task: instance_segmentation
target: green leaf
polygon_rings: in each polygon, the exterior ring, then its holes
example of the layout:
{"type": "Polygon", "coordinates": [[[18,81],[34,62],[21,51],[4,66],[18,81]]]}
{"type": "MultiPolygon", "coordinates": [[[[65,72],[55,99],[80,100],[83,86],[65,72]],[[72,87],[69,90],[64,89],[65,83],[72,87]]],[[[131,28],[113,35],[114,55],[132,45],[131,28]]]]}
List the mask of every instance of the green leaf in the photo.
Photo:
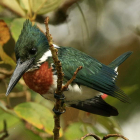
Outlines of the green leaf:
{"type": "Polygon", "coordinates": [[[20,121],[20,122],[14,125],[15,126],[9,129],[8,130],[9,135],[7,139],[6,137],[6,140],[14,140],[18,138],[19,138],[20,135],[20,140],[42,140],[42,139],[39,135],[34,133],[33,131],[32,133],[32,130],[27,129],[25,123],[22,121],[20,121]]]}
{"type": "Polygon", "coordinates": [[[65,0],[31,0],[31,4],[33,12],[35,12],[37,14],[44,14],[54,10],[58,7],[60,6],[60,4],[65,0]]]}
{"type": "Polygon", "coordinates": [[[48,100],[46,101],[47,100],[43,97],[39,95],[41,94],[37,94],[32,90],[30,90],[31,94],[31,97],[33,101],[42,105],[51,110],[54,106],[53,102],[52,102],[48,100]]]}
{"type": "Polygon", "coordinates": [[[3,120],[5,120],[7,124],[7,128],[9,128],[18,123],[19,122],[20,122],[19,118],[18,118],[15,116],[13,111],[8,109],[0,102],[0,131],[3,130],[3,120]]]}
{"type": "Polygon", "coordinates": [[[2,21],[3,19],[5,23],[9,26],[10,26],[14,18],[5,17],[1,17],[2,21]]]}
{"type": "Polygon", "coordinates": [[[16,42],[20,34],[23,27],[23,24],[25,20],[25,18],[18,18],[14,20],[13,21],[11,24],[11,33],[13,37],[15,40],[16,42]]]}
{"type": "Polygon", "coordinates": [[[29,0],[17,0],[20,6],[24,9],[28,11],[29,9],[29,0]]]}
{"type": "Polygon", "coordinates": [[[25,16],[25,13],[20,6],[16,0],[8,1],[10,0],[0,0],[0,4],[6,6],[7,7],[19,15],[23,17],[25,16]]]}
{"type": "Polygon", "coordinates": [[[67,140],[73,140],[80,139],[83,135],[84,137],[83,128],[84,130],[84,125],[83,124],[79,122],[80,123],[74,123],[69,126],[66,130],[64,136],[67,140]]]}
{"type": "MultiPolygon", "coordinates": [[[[38,134],[35,134],[34,132],[31,131],[26,129],[26,128],[23,127],[24,130],[24,134],[22,132],[23,136],[25,137],[24,140],[27,140],[28,139],[28,140],[42,140],[42,138],[38,134]]],[[[21,126],[20,126],[21,127],[21,126]]],[[[20,129],[21,129],[21,128],[20,129]]]]}
{"type": "Polygon", "coordinates": [[[121,135],[121,129],[119,125],[116,120],[112,117],[109,117],[97,116],[97,121],[101,126],[102,124],[102,127],[106,129],[109,133],[120,133],[121,135]]]}
{"type": "Polygon", "coordinates": [[[15,139],[15,134],[18,138],[20,134],[20,136],[22,140],[24,139],[29,140],[42,140],[42,138],[41,138],[36,134],[35,134],[30,130],[29,130],[26,128],[24,123],[18,118],[13,110],[7,109],[5,105],[0,102],[0,131],[3,130],[3,120],[5,120],[7,125],[9,135],[7,139],[8,140],[12,140],[14,136],[15,139]]]}
{"type": "MultiPolygon", "coordinates": [[[[53,130],[54,124],[53,113],[48,109],[41,105],[37,103],[31,102],[25,102],[27,103],[23,103],[18,105],[14,108],[14,110],[19,117],[25,120],[31,124],[39,129],[41,129],[47,132],[48,134],[53,135],[53,130]]],[[[62,129],[61,131],[61,136],[62,134],[62,129]]]]}
{"type": "MultiPolygon", "coordinates": [[[[97,128],[92,125],[94,124],[89,124],[81,122],[77,122],[79,123],[74,123],[69,125],[64,134],[65,139],[68,140],[78,140],[85,135],[89,133],[95,134],[100,137],[102,137],[106,134],[100,132],[97,128]]],[[[89,137],[85,140],[94,139],[91,137],[89,137]]]]}

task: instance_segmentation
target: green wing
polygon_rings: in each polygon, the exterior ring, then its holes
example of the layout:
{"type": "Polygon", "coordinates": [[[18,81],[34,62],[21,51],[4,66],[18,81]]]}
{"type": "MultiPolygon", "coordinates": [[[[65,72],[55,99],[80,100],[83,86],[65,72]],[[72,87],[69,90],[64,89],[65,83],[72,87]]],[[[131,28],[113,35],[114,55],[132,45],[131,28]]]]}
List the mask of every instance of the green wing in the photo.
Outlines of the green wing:
{"type": "Polygon", "coordinates": [[[95,59],[73,48],[67,47],[61,47],[59,50],[58,55],[60,62],[61,60],[62,65],[62,69],[64,73],[64,78],[68,79],[67,80],[71,79],[71,78],[78,67],[81,66],[83,67],[78,73],[75,80],[72,82],[79,84],[79,85],[83,85],[94,89],[101,92],[109,95],[115,97],[124,102],[129,102],[129,100],[128,98],[123,91],[118,88],[115,84],[117,76],[116,72],[111,68],[101,63],[95,59]]]}

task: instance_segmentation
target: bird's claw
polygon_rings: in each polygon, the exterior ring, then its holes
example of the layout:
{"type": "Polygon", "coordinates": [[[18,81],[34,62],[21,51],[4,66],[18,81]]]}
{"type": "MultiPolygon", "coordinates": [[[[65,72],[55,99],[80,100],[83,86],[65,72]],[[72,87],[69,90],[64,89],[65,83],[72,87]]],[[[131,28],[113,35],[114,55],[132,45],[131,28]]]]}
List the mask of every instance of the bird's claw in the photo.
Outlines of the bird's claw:
{"type": "Polygon", "coordinates": [[[59,94],[54,93],[54,98],[61,100],[64,100],[65,98],[64,94],[59,95],[59,94]]]}
{"type": "MultiPolygon", "coordinates": [[[[63,105],[64,107],[64,101],[65,97],[63,93],[59,95],[59,94],[54,93],[54,98],[59,99],[57,100],[61,100],[61,108],[64,108],[63,105]]],[[[59,110],[56,110],[56,108],[54,106],[53,111],[56,115],[60,115],[64,113],[66,113],[64,112],[67,110],[63,109],[63,111],[59,111],[62,109],[59,110]]]]}
{"type": "Polygon", "coordinates": [[[64,109],[61,113],[61,111],[55,109],[55,108],[54,106],[53,111],[56,115],[60,115],[64,113],[65,113],[66,110],[64,109]]]}

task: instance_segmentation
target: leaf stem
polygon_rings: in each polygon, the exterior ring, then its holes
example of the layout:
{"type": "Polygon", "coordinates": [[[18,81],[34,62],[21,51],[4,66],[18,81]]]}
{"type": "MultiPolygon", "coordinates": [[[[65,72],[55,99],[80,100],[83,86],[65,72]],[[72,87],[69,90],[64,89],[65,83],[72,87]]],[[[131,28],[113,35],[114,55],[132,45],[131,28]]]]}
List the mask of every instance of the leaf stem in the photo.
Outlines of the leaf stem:
{"type": "Polygon", "coordinates": [[[28,0],[29,8],[29,17],[32,18],[33,14],[32,16],[32,11],[31,0],[28,0]]]}
{"type": "Polygon", "coordinates": [[[88,26],[83,12],[78,2],[76,2],[76,4],[78,8],[81,13],[83,20],[84,21],[87,33],[87,36],[89,40],[89,35],[88,26]]]}

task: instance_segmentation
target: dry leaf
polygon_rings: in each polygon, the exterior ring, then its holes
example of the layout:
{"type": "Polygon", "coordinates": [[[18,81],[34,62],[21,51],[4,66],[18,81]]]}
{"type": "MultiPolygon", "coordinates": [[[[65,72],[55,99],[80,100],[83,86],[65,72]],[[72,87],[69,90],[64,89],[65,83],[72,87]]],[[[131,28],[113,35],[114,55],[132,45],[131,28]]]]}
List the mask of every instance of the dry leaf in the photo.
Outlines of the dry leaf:
{"type": "Polygon", "coordinates": [[[4,46],[2,45],[6,43],[7,43],[7,42],[10,38],[10,34],[9,29],[6,23],[2,20],[0,20],[0,45],[4,46]]]}

